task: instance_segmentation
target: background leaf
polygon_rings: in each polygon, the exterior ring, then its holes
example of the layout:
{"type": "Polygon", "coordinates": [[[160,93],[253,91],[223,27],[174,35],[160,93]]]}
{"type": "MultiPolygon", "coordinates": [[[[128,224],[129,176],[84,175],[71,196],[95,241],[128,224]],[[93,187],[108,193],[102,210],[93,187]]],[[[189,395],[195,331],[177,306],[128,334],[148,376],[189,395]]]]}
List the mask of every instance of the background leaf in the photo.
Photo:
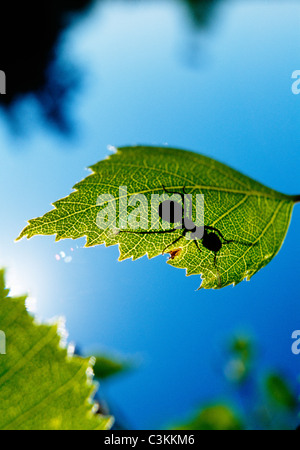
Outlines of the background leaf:
{"type": "Polygon", "coordinates": [[[122,374],[132,368],[132,364],[129,362],[120,360],[115,358],[111,356],[101,355],[97,355],[95,358],[95,363],[93,367],[94,374],[97,379],[104,380],[113,377],[113,376],[122,374]]]}
{"type": "Polygon", "coordinates": [[[112,425],[112,418],[93,414],[92,410],[93,406],[91,399],[95,388],[91,381],[92,368],[90,360],[72,356],[67,356],[67,350],[60,346],[60,338],[57,332],[57,326],[36,325],[24,306],[26,298],[8,298],[8,290],[4,289],[4,273],[0,270],[0,327],[6,336],[6,355],[0,355],[0,430],[106,430],[112,425]]]}
{"type": "Polygon", "coordinates": [[[235,411],[230,407],[222,403],[208,406],[204,408],[189,421],[181,425],[175,427],[174,429],[179,430],[214,430],[219,431],[240,430],[244,429],[244,427],[241,420],[235,411]]]}
{"type": "MultiPolygon", "coordinates": [[[[151,194],[164,194],[163,185],[170,190],[181,192],[184,187],[189,194],[205,194],[205,225],[217,228],[227,240],[235,240],[231,244],[223,245],[217,256],[216,265],[213,253],[200,244],[200,252],[192,241],[184,238],[169,248],[171,259],[167,262],[176,267],[186,269],[188,275],[202,274],[202,288],[217,288],[239,283],[245,278],[249,279],[260,269],[269,263],[279,250],[285,237],[289,224],[294,203],[300,199],[279,193],[210,158],[190,152],[168,148],[142,147],[119,148],[117,153],[91,167],[93,173],[74,187],[75,191],[67,197],[54,203],[55,209],[39,218],[31,220],[18,239],[40,234],[47,235],[56,234],[56,240],[68,238],[75,239],[86,236],[86,247],[104,243],[108,246],[120,243],[120,260],[130,258],[137,259],[146,254],[151,258],[161,254],[167,246],[182,234],[182,230],[164,234],[148,234],[116,233],[112,222],[108,222],[106,229],[99,229],[96,223],[97,214],[103,208],[97,204],[98,195],[109,194],[114,195],[119,205],[119,186],[128,186],[128,197],[134,194],[145,194],[150,205],[151,194]],[[247,247],[238,242],[252,243],[247,247]]],[[[151,223],[149,210],[149,229],[151,223]]]]}
{"type": "Polygon", "coordinates": [[[270,400],[274,402],[277,406],[289,409],[293,411],[297,407],[298,403],[296,399],[293,391],[284,377],[279,374],[275,373],[271,373],[266,377],[265,382],[265,386],[266,392],[270,400]]]}
{"type": "Polygon", "coordinates": [[[299,423],[299,388],[297,383],[275,367],[267,371],[267,376],[259,363],[258,353],[254,340],[243,333],[237,333],[230,338],[230,342],[220,360],[217,364],[220,368],[219,373],[225,383],[222,393],[222,398],[215,397],[202,402],[195,412],[191,415],[189,420],[177,422],[177,426],[172,425],[169,429],[207,430],[223,430],[235,429],[258,430],[290,430],[295,429],[299,423]]]}

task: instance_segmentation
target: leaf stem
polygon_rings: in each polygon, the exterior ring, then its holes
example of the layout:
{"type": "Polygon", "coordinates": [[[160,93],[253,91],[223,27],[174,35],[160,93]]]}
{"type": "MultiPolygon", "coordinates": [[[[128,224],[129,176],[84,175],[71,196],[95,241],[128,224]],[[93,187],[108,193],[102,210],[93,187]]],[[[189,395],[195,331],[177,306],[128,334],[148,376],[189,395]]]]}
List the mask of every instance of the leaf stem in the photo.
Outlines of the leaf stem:
{"type": "Polygon", "coordinates": [[[300,195],[292,195],[292,200],[293,198],[294,203],[300,203],[300,195]]]}
{"type": "Polygon", "coordinates": [[[299,203],[300,201],[300,195],[296,195],[292,197],[294,202],[297,203],[299,203]]]}

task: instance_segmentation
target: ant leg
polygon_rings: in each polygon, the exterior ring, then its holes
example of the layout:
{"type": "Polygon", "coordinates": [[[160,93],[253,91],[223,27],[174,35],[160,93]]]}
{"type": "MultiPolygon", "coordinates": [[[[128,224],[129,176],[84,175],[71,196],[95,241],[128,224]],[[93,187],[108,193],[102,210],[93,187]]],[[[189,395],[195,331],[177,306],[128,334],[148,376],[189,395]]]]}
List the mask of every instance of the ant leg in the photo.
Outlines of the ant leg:
{"type": "MultiPolygon", "coordinates": [[[[177,194],[182,195],[182,193],[171,191],[169,191],[163,184],[162,186],[163,190],[167,193],[173,194],[177,194]]],[[[183,188],[184,193],[186,193],[185,190],[185,185],[183,188]]]]}
{"type": "Polygon", "coordinates": [[[198,243],[197,239],[193,239],[193,241],[195,244],[200,253],[201,253],[201,250],[198,243]]]}
{"type": "MultiPolygon", "coordinates": [[[[170,191],[166,189],[164,185],[162,185],[164,191],[169,194],[176,194],[181,196],[182,199],[182,203],[183,207],[185,203],[184,200],[184,194],[183,194],[179,192],[170,191]]],[[[185,186],[183,189],[185,190],[185,186]]]]}
{"type": "MultiPolygon", "coordinates": [[[[176,194],[181,196],[183,208],[184,206],[184,209],[186,204],[185,199],[185,195],[187,195],[191,206],[192,206],[192,200],[191,198],[192,196],[186,192],[185,187],[184,185],[183,189],[183,193],[178,192],[170,191],[167,190],[163,184],[162,186],[163,188],[166,193],[171,194],[176,194]]],[[[189,212],[189,219],[192,220],[192,207],[191,207],[189,212]]]]}
{"type": "MultiPolygon", "coordinates": [[[[176,228],[168,230],[147,231],[142,232],[136,231],[132,231],[122,230],[118,231],[122,233],[139,234],[160,234],[169,233],[182,229],[181,227],[176,227],[176,228]]],[[[182,235],[166,247],[165,248],[162,253],[163,254],[164,254],[166,249],[173,245],[186,235],[185,229],[182,235]]]]}
{"type": "Polygon", "coordinates": [[[223,243],[224,245],[232,243],[237,243],[243,245],[251,246],[255,245],[257,245],[249,242],[244,242],[236,240],[229,240],[225,238],[221,232],[217,229],[211,226],[204,226],[204,229],[207,229],[216,232],[225,242],[223,243]]]}
{"type": "MultiPolygon", "coordinates": [[[[215,251],[214,256],[214,265],[216,269],[217,273],[218,283],[218,287],[221,288],[221,278],[220,273],[217,266],[217,254],[215,251]]],[[[199,251],[200,253],[201,251],[201,250],[199,246],[198,241],[195,239],[193,240],[195,244],[199,251]]]]}
{"type": "Polygon", "coordinates": [[[177,227],[173,229],[164,230],[148,231],[137,231],[119,230],[119,233],[123,233],[138,234],[160,234],[169,233],[182,229],[181,227],[177,227]]]}
{"type": "Polygon", "coordinates": [[[235,241],[232,240],[227,240],[219,230],[214,227],[210,226],[204,226],[204,229],[207,230],[213,231],[217,233],[226,243],[230,243],[235,241]]]}
{"type": "Polygon", "coordinates": [[[216,269],[217,273],[218,283],[218,287],[221,288],[221,278],[219,270],[217,266],[217,254],[215,251],[214,258],[214,265],[216,269]]]}
{"type": "Polygon", "coordinates": [[[165,248],[162,253],[164,255],[166,250],[170,247],[174,245],[175,244],[185,236],[183,235],[182,234],[179,238],[175,239],[172,243],[165,247],[165,248]]]}
{"type": "Polygon", "coordinates": [[[229,243],[234,243],[247,246],[250,247],[258,244],[256,243],[245,242],[234,240],[227,240],[222,244],[224,245],[231,244],[229,243]]]}

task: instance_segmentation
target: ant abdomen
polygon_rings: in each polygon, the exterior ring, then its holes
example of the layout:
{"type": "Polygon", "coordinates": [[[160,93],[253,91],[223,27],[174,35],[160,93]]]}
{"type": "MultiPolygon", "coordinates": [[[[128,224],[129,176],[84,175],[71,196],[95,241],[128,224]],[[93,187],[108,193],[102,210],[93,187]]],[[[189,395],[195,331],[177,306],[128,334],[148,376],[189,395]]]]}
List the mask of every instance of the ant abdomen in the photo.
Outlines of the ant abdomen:
{"type": "Polygon", "coordinates": [[[222,248],[222,243],[218,235],[212,232],[211,233],[207,233],[207,231],[205,231],[203,236],[202,243],[205,248],[216,253],[222,248]]]}

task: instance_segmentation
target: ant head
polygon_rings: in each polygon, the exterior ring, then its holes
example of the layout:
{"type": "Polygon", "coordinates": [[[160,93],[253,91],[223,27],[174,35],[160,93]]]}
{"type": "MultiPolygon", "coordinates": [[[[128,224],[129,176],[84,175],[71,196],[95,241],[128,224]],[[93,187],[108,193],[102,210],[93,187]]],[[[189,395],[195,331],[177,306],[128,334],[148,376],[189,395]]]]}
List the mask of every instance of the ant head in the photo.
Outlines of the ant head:
{"type": "Polygon", "coordinates": [[[170,200],[166,200],[159,205],[159,209],[158,212],[161,219],[169,223],[178,223],[178,222],[182,223],[183,211],[182,205],[180,203],[170,200]]]}

